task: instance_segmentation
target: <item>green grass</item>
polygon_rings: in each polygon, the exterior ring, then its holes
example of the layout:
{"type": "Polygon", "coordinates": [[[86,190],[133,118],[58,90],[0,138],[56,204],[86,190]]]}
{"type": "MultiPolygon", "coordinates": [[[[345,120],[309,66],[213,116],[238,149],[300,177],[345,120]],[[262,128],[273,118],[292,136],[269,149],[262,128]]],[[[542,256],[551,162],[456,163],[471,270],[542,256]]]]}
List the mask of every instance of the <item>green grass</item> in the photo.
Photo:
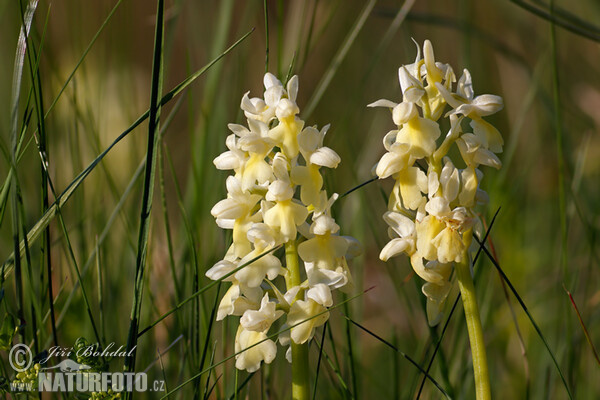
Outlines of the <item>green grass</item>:
{"type": "Polygon", "coordinates": [[[390,181],[371,181],[371,168],[382,154],[382,136],[393,127],[388,117],[365,106],[380,97],[401,101],[396,68],[414,60],[413,36],[420,43],[430,38],[439,59],[472,72],[476,94],[491,93],[503,96],[506,108],[491,119],[505,137],[502,171],[486,171],[484,185],[492,201],[481,212],[489,227],[476,263],[475,289],[480,307],[494,398],[561,398],[594,399],[600,396],[596,347],[600,346],[600,247],[597,243],[600,221],[600,89],[597,66],[600,8],[594,0],[461,2],[324,1],[288,2],[271,0],[206,2],[183,1],[41,2],[0,0],[0,107],[4,117],[0,119],[0,376],[14,379],[7,355],[12,344],[27,343],[38,353],[56,344],[72,347],[78,338],[137,348],[136,358],[106,360],[109,371],[148,370],[149,380],[165,379],[166,392],[136,394],[133,398],[290,398],[291,369],[280,345],[276,361],[252,374],[234,371],[235,320],[215,322],[215,309],[229,284],[208,280],[203,273],[223,256],[232,237],[216,226],[209,209],[225,195],[225,173],[215,169],[212,160],[223,151],[228,122],[244,123],[239,101],[245,91],[260,97],[265,67],[282,79],[298,73],[300,115],[310,125],[333,124],[324,144],[340,153],[342,164],[324,175],[326,190],[344,194],[333,209],[343,233],[360,239],[365,252],[351,263],[357,292],[337,301],[329,322],[318,330],[309,349],[311,397],[318,399],[422,398],[474,398],[474,389],[467,333],[457,288],[451,291],[443,324],[431,329],[427,325],[421,283],[402,256],[383,263],[377,257],[387,237],[383,215],[390,181]],[[29,35],[19,35],[21,25],[31,23],[29,35]]]}

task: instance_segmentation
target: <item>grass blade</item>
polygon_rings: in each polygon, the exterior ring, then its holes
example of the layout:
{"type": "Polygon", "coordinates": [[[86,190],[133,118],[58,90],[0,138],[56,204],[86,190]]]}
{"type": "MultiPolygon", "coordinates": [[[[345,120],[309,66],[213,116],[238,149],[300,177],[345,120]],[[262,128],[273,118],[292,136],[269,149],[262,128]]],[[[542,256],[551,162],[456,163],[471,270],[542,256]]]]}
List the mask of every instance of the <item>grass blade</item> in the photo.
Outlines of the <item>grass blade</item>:
{"type": "Polygon", "coordinates": [[[324,356],[330,368],[339,382],[339,386],[336,387],[340,391],[344,398],[355,399],[355,396],[351,392],[348,385],[343,378],[342,374],[340,370],[339,365],[334,364],[331,359],[324,350],[323,342],[319,343],[315,338],[315,344],[318,348],[320,353],[324,356]]]}
{"type": "Polygon", "coordinates": [[[151,324],[138,333],[138,337],[143,335],[167,317],[177,311],[186,304],[214,286],[220,284],[223,280],[239,271],[249,265],[253,263],[266,255],[272,253],[281,248],[281,245],[264,252],[252,259],[243,264],[221,277],[220,279],[213,281],[207,285],[197,291],[184,300],[179,303],[172,309],[164,314],[151,324]]]}
{"type": "MultiPolygon", "coordinates": [[[[163,80],[164,9],[164,0],[158,0],[155,28],[155,37],[153,59],[150,106],[149,111],[149,124],[146,161],[145,174],[140,223],[133,298],[128,338],[127,343],[128,355],[125,359],[124,371],[133,373],[135,366],[140,316],[142,304],[149,232],[154,186],[159,130],[159,126],[161,106],[160,97],[162,92],[163,80]]],[[[131,399],[131,393],[125,393],[124,399],[131,399]]]]}
{"type": "Polygon", "coordinates": [[[583,331],[587,341],[592,351],[594,358],[600,367],[600,358],[596,349],[592,341],[586,326],[583,320],[576,303],[570,291],[568,291],[563,285],[563,288],[569,297],[575,311],[578,319],[583,331]]]}
{"type": "Polygon", "coordinates": [[[331,81],[337,72],[341,64],[348,53],[358,34],[361,30],[372,11],[377,0],[370,0],[364,8],[344,42],[334,57],[330,65],[317,86],[316,90],[303,111],[303,118],[307,121],[318,104],[331,81]]]}
{"type": "Polygon", "coordinates": [[[52,110],[60,98],[66,88],[83,62],[89,52],[104,29],[120,5],[123,0],[118,0],[117,2],[95,34],[90,42],[82,54],[80,58],[55,98],[44,115],[44,119],[48,117],[49,114],[52,110]]]}
{"type": "MultiPolygon", "coordinates": [[[[11,152],[10,156],[12,177],[11,178],[12,193],[11,200],[12,226],[14,252],[18,251],[20,243],[19,237],[20,221],[19,209],[20,195],[20,190],[16,171],[19,139],[18,119],[19,111],[19,104],[25,55],[27,48],[27,40],[38,2],[37,0],[32,0],[28,3],[27,10],[23,13],[22,8],[22,24],[18,40],[13,72],[11,100],[11,152]]],[[[24,322],[24,306],[21,265],[21,255],[15,258],[15,284],[18,301],[18,307],[17,312],[18,316],[22,342],[25,342],[24,322]]],[[[26,241],[24,244],[24,251],[28,247],[26,241]]],[[[2,282],[4,282],[5,273],[2,273],[2,282]]]]}
{"type": "Polygon", "coordinates": [[[575,22],[573,16],[569,14],[564,15],[564,10],[562,15],[556,15],[553,9],[553,5],[550,6],[550,10],[546,10],[532,5],[525,1],[519,0],[511,0],[511,2],[531,13],[535,15],[567,30],[573,33],[597,42],[600,42],[600,29],[586,22],[579,19],[575,22]],[[564,21],[567,20],[571,19],[571,21],[564,21]]]}
{"type": "MultiPolygon", "coordinates": [[[[319,353],[315,374],[315,379],[313,383],[313,393],[312,400],[316,400],[317,388],[318,381],[319,375],[321,362],[323,354],[323,348],[321,345],[319,348],[319,353]]],[[[322,335],[321,339],[321,343],[324,343],[325,339],[326,330],[327,326],[324,326],[322,335]]],[[[326,320],[325,325],[329,324],[326,320]]]]}
{"type": "MultiPolygon", "coordinates": [[[[560,87],[558,67],[558,50],[557,48],[555,24],[553,20],[550,27],[552,55],[553,60],[552,65],[552,78],[554,107],[553,111],[556,137],[557,149],[558,175],[559,207],[559,212],[561,235],[561,247],[560,256],[563,279],[567,279],[568,246],[568,225],[566,207],[565,167],[564,146],[564,140],[561,102],[560,99],[560,87]]],[[[550,5],[552,16],[555,3],[551,0],[550,5]]]]}
{"type": "MultiPolygon", "coordinates": [[[[459,292],[455,300],[447,318],[438,341],[437,340],[436,346],[426,369],[427,373],[431,370],[434,360],[439,350],[442,341],[444,337],[450,321],[459,302],[461,298],[461,296],[459,292]]],[[[500,209],[498,208],[492,219],[483,239],[484,244],[490,233],[500,209]]],[[[476,265],[476,262],[481,254],[483,247],[481,243],[477,252],[473,259],[472,265],[476,265]]],[[[424,387],[425,379],[425,375],[421,381],[420,385],[419,390],[416,397],[417,400],[420,398],[422,391],[424,387]]]]}
{"type": "Polygon", "coordinates": [[[485,242],[480,240],[476,235],[473,235],[485,253],[507,284],[529,319],[536,332],[542,341],[548,352],[568,394],[569,399],[574,399],[568,385],[557,360],[541,330],[513,285],[499,265],[484,244],[485,242]]]}
{"type": "Polygon", "coordinates": [[[344,316],[346,320],[353,324],[376,339],[392,349],[398,353],[412,364],[423,373],[426,378],[429,379],[444,396],[449,399],[451,398],[449,395],[434,378],[430,376],[428,372],[424,369],[418,363],[405,353],[400,350],[395,346],[378,335],[374,333],[365,327],[346,316],[344,316]]]}
{"type": "Polygon", "coordinates": [[[164,395],[161,399],[165,399],[188,384],[191,383],[200,376],[212,370],[216,367],[224,363],[242,353],[252,348],[257,346],[266,341],[277,337],[282,333],[289,331],[293,328],[329,312],[365,294],[373,288],[369,288],[325,310],[286,328],[282,329],[275,333],[267,336],[266,338],[251,345],[229,356],[205,369],[193,376],[176,387],[170,392],[164,395]]]}
{"type": "MultiPolygon", "coordinates": [[[[123,132],[100,154],[77,176],[57,198],[52,205],[28,232],[27,238],[30,244],[34,243],[38,239],[42,232],[50,222],[56,215],[57,209],[63,206],[69,199],[76,190],[92,171],[115,146],[130,133],[147,119],[149,115],[149,110],[148,110],[123,132]]],[[[161,106],[165,105],[178,95],[222,58],[230,52],[249,36],[254,30],[254,28],[244,35],[218,56],[205,66],[191,75],[162,97],[161,106]]],[[[9,274],[13,270],[15,262],[15,251],[5,261],[1,268],[1,274],[9,274]]],[[[22,241],[17,253],[24,255],[24,244],[22,241]]]]}

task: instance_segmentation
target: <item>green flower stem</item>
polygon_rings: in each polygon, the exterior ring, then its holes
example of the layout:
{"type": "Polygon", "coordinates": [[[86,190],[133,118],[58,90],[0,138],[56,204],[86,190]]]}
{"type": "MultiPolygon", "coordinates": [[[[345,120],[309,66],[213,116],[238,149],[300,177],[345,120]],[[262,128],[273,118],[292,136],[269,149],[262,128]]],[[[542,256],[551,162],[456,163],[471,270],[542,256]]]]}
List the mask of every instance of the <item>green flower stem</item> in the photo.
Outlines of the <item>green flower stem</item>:
{"type": "MultiPolygon", "coordinates": [[[[292,363],[292,396],[293,400],[308,400],[310,391],[309,378],[308,344],[297,344],[291,339],[292,363]]],[[[294,239],[285,244],[287,273],[286,280],[288,290],[292,287],[300,285],[301,281],[296,242],[294,239]]],[[[298,293],[297,300],[301,292],[298,293]]]]}
{"type": "MultiPolygon", "coordinates": [[[[462,262],[456,263],[455,267],[462,299],[468,331],[472,357],[477,400],[487,400],[491,399],[491,394],[486,352],[481,322],[473,281],[471,274],[468,253],[465,251],[462,262]]],[[[469,231],[464,235],[470,238],[472,233],[469,231]]],[[[470,242],[470,240],[465,241],[470,242]]]]}

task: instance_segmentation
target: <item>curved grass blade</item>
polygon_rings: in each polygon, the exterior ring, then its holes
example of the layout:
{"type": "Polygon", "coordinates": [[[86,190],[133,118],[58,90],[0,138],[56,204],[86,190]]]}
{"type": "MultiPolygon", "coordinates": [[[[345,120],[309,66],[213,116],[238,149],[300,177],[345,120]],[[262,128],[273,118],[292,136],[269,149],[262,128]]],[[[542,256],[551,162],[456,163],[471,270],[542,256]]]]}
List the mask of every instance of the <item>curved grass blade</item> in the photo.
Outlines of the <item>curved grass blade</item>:
{"type": "Polygon", "coordinates": [[[600,43],[600,28],[596,27],[588,22],[580,19],[562,10],[557,14],[552,5],[547,9],[540,8],[521,0],[509,0],[513,3],[535,15],[567,30],[575,34],[600,43]]]}
{"type": "Polygon", "coordinates": [[[342,198],[363,187],[369,184],[378,180],[380,178],[376,177],[374,177],[354,187],[346,192],[339,197],[342,198]]]}
{"type": "Polygon", "coordinates": [[[510,288],[518,302],[530,321],[547,350],[560,377],[567,392],[569,399],[574,399],[568,385],[557,360],[548,343],[541,331],[541,330],[513,285],[490,252],[484,245],[485,242],[480,240],[475,234],[474,237],[494,266],[510,288]]]}
{"type": "MultiPolygon", "coordinates": [[[[29,231],[27,238],[30,244],[34,243],[39,237],[45,228],[55,216],[58,208],[62,207],[68,200],[74,192],[90,173],[115,146],[130,133],[148,118],[149,114],[149,110],[147,110],[128,128],[122,133],[101,153],[73,180],[38,221],[29,231]]],[[[205,66],[187,78],[162,97],[160,105],[163,106],[169,102],[209,69],[222,58],[230,52],[249,36],[254,30],[254,28],[244,35],[218,56],[205,66]]],[[[15,260],[15,251],[5,261],[1,268],[1,274],[7,274],[13,271],[15,260]]],[[[18,253],[24,255],[24,244],[22,241],[18,253]]]]}
{"type": "Polygon", "coordinates": [[[289,331],[295,327],[329,312],[365,294],[373,288],[371,287],[327,309],[286,328],[282,329],[275,333],[268,336],[264,339],[253,344],[229,356],[205,369],[193,376],[176,387],[171,391],[159,399],[165,399],[181,389],[188,384],[191,383],[200,376],[212,370],[216,367],[224,363],[242,353],[252,348],[257,346],[266,341],[277,337],[282,333],[289,331]]]}
{"type": "MultiPolygon", "coordinates": [[[[43,113],[44,108],[41,75],[39,70],[39,66],[42,50],[45,40],[49,19],[51,6],[49,5],[46,17],[38,51],[27,43],[26,46],[32,50],[27,52],[30,77],[32,84],[30,95],[33,94],[35,105],[35,109],[37,120],[37,129],[39,133],[39,140],[34,132],[33,138],[36,143],[40,157],[41,187],[41,194],[42,198],[41,205],[42,213],[48,209],[49,201],[48,185],[50,184],[48,170],[47,138],[43,113]]],[[[48,277],[48,284],[47,289],[51,321],[52,336],[54,340],[54,344],[58,345],[55,317],[52,278],[51,250],[50,230],[48,226],[44,233],[44,237],[41,254],[41,266],[46,265],[46,273],[48,277]]],[[[29,259],[30,257],[27,253],[27,231],[25,225],[22,225],[26,255],[29,259]]],[[[31,297],[35,303],[37,298],[43,298],[45,294],[42,288],[39,296],[32,293],[31,297]]],[[[35,344],[37,349],[38,344],[37,331],[34,325],[35,344]]],[[[21,221],[25,221],[24,214],[21,221]]],[[[43,271],[40,278],[43,280],[43,271]]],[[[32,304],[32,313],[34,308],[32,304]]]]}
{"type": "MultiPolygon", "coordinates": [[[[111,228],[116,219],[119,215],[125,203],[142,173],[146,164],[146,160],[142,159],[115,207],[112,212],[98,238],[97,244],[92,251],[82,269],[80,275],[84,278],[100,248],[106,239],[111,228]]],[[[79,287],[79,281],[76,281],[65,302],[62,307],[61,312],[57,320],[57,327],[60,326],[79,287]]],[[[179,110],[185,97],[180,97],[175,104],[165,122],[161,128],[160,137],[162,138],[179,110]]],[[[45,345],[48,347],[49,343],[45,345]]]]}
{"type": "Polygon", "coordinates": [[[266,255],[276,251],[281,247],[281,245],[264,252],[252,259],[243,264],[221,277],[221,278],[210,283],[197,291],[184,300],[180,302],[172,309],[165,313],[155,321],[151,324],[139,332],[138,337],[143,335],[167,317],[177,311],[186,304],[200,295],[214,286],[219,284],[225,279],[241,270],[243,268],[253,263],[266,255]]]}
{"type": "Polygon", "coordinates": [[[354,321],[350,318],[344,315],[345,319],[359,328],[392,349],[398,353],[412,364],[423,373],[425,377],[431,381],[436,387],[447,399],[452,399],[449,395],[433,377],[414,360],[409,356],[405,353],[400,350],[395,346],[376,334],[360,324],[354,321]]]}
{"type": "MultiPolygon", "coordinates": [[[[19,229],[21,224],[19,212],[20,194],[20,189],[16,170],[19,139],[18,119],[21,88],[25,54],[27,49],[27,40],[38,2],[37,0],[31,0],[28,4],[25,13],[21,8],[22,16],[22,24],[18,39],[13,71],[12,89],[11,98],[11,126],[10,130],[11,138],[11,146],[10,159],[12,176],[10,181],[12,188],[11,204],[12,224],[12,228],[14,252],[19,251],[20,241],[19,229]]],[[[15,284],[18,301],[18,307],[17,311],[20,327],[24,326],[24,312],[23,285],[21,272],[21,254],[15,258],[15,284]]],[[[22,342],[25,342],[25,336],[24,329],[20,329],[21,333],[22,342]]],[[[24,242],[24,250],[28,249],[28,243],[24,242]]],[[[2,273],[2,284],[6,274],[2,273]]]]}
{"type": "Polygon", "coordinates": [[[56,104],[78,69],[83,62],[89,52],[104,29],[123,0],[118,0],[117,2],[104,21],[82,54],[80,58],[55,98],[44,115],[44,119],[48,117],[49,114],[56,104]]]}
{"type": "MultiPolygon", "coordinates": [[[[457,307],[461,297],[460,293],[458,293],[447,319],[445,323],[438,341],[437,340],[436,346],[429,362],[426,370],[428,374],[430,371],[436,356],[438,352],[453,314],[457,307]]],[[[498,214],[499,214],[500,208],[498,208],[492,219],[483,239],[483,244],[487,240],[495,221],[498,214]]],[[[425,375],[421,381],[418,393],[417,392],[416,400],[420,399],[421,394],[424,387],[425,379],[425,375]]],[[[483,245],[480,245],[472,263],[474,266],[482,251],[483,245]]]]}

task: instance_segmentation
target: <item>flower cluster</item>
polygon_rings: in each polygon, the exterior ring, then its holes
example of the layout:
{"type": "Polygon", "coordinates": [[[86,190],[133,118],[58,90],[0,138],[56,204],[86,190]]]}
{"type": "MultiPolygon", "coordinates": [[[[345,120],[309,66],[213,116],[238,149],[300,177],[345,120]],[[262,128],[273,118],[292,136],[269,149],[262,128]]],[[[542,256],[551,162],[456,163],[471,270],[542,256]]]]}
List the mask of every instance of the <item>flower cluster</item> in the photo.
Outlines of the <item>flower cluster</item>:
{"type": "Polygon", "coordinates": [[[36,391],[38,387],[38,377],[41,366],[39,363],[35,363],[26,370],[18,372],[15,378],[11,383],[11,387],[22,388],[27,388],[33,391],[36,391]]]}
{"type": "Polygon", "coordinates": [[[379,178],[393,177],[395,184],[389,198],[388,210],[383,217],[389,227],[390,242],[381,250],[380,257],[383,261],[402,253],[409,255],[414,272],[425,280],[422,290],[427,298],[427,314],[430,325],[439,323],[445,300],[451,288],[450,279],[453,263],[468,261],[472,230],[478,219],[474,211],[475,204],[487,202],[487,194],[478,187],[483,175],[478,168],[482,165],[500,168],[501,163],[496,154],[502,151],[503,140],[498,130],[482,118],[503,109],[502,99],[494,95],[474,95],[470,73],[465,68],[455,87],[456,77],[450,65],[436,62],[431,43],[425,40],[422,59],[419,45],[415,62],[399,68],[399,81],[403,96],[402,102],[397,104],[388,100],[378,100],[368,106],[391,108],[393,121],[399,127],[384,136],[383,143],[387,151],[376,165],[375,172],[379,178]],[[459,151],[465,168],[458,169],[447,155],[455,143],[459,151]],[[441,135],[440,122],[448,118],[449,131],[443,140],[437,140],[441,135]],[[462,130],[468,120],[471,129],[462,130]],[[448,105],[451,109],[444,114],[448,105]]]}
{"type": "Polygon", "coordinates": [[[233,170],[234,174],[226,179],[227,198],[218,202],[211,211],[219,227],[233,230],[233,242],[224,259],[216,263],[206,274],[210,279],[230,281],[231,285],[219,304],[217,320],[221,320],[228,315],[241,316],[235,342],[236,367],[251,372],[258,370],[262,361],[269,364],[275,357],[277,349],[275,341],[267,339],[269,330],[275,321],[286,315],[286,324],[293,329],[278,337],[280,344],[287,345],[292,341],[300,345],[311,339],[316,328],[326,322],[329,316],[327,308],[333,305],[332,290],[340,288],[349,289],[352,281],[345,258],[354,251],[356,243],[354,239],[338,235],[340,228],[332,217],[330,209],[337,195],[329,197],[323,187],[321,168],[336,168],[340,161],[338,153],[322,145],[329,125],[320,130],[315,127],[305,127],[297,106],[298,78],[293,76],[285,87],[274,75],[267,73],[264,77],[264,98],[250,98],[247,93],[242,97],[241,106],[247,120],[247,125],[228,124],[232,134],[225,139],[228,150],[213,160],[219,170],[233,170]],[[300,282],[298,265],[282,265],[280,259],[271,253],[256,258],[280,245],[293,244],[293,249],[298,241],[297,253],[303,261],[305,278],[300,282]],[[280,276],[284,276],[285,288],[276,280],[280,276]],[[297,239],[298,233],[303,240],[297,239]]]}

